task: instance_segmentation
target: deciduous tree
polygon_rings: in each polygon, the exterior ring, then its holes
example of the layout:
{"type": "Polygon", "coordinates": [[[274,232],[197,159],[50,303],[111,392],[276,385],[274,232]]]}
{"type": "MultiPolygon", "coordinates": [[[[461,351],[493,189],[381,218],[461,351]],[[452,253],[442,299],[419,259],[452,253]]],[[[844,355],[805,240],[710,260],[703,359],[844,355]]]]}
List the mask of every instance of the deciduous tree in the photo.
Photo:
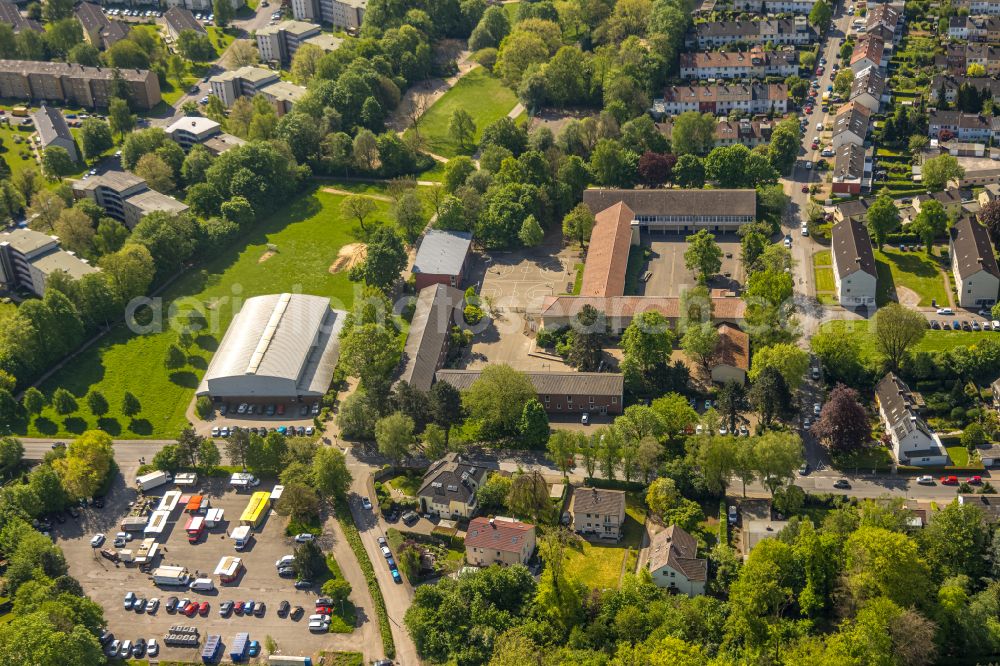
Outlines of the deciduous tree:
{"type": "Polygon", "coordinates": [[[923,338],[926,332],[926,320],[921,314],[911,310],[897,303],[891,303],[879,309],[874,318],[874,329],[873,333],[877,350],[884,355],[891,370],[898,370],[900,364],[909,349],[923,338]]]}

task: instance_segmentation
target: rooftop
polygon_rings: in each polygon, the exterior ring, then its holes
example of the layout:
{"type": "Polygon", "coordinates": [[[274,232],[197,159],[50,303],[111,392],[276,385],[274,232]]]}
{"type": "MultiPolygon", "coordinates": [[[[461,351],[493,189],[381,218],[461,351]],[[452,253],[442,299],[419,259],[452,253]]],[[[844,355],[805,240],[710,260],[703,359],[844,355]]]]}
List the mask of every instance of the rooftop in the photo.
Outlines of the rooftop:
{"type": "Polygon", "coordinates": [[[416,305],[406,341],[403,357],[404,368],[400,378],[421,391],[427,391],[431,388],[441,355],[452,328],[461,318],[461,311],[464,305],[464,295],[462,291],[446,285],[436,284],[424,288],[419,292],[416,305]]]}
{"type": "Polygon", "coordinates": [[[689,581],[707,581],[707,559],[697,558],[697,540],[677,525],[672,525],[656,534],[650,540],[647,564],[650,571],[654,571],[666,566],[684,575],[689,581]]]}
{"type": "Polygon", "coordinates": [[[201,34],[207,34],[207,32],[201,23],[196,20],[192,12],[184,7],[175,6],[168,9],[164,14],[164,18],[168,25],[174,30],[179,33],[185,30],[191,30],[201,34]]]}
{"type": "Polygon", "coordinates": [[[299,101],[307,92],[306,88],[287,81],[278,80],[261,88],[260,92],[273,99],[293,103],[299,101]]]}
{"type": "Polygon", "coordinates": [[[327,33],[322,33],[306,38],[302,43],[316,46],[324,51],[329,52],[336,50],[343,44],[344,40],[327,33]]]}
{"type": "Polygon", "coordinates": [[[78,5],[74,11],[76,17],[86,31],[99,30],[103,28],[109,24],[109,20],[98,5],[90,2],[83,2],[78,5]]]}
{"type": "Polygon", "coordinates": [[[620,296],[624,294],[625,281],[632,234],[631,223],[635,216],[632,210],[622,201],[596,214],[585,263],[580,292],[581,296],[620,296]]]}
{"type": "Polygon", "coordinates": [[[28,255],[50,246],[57,246],[58,242],[58,238],[27,228],[19,228],[12,231],[0,233],[0,243],[9,243],[12,248],[22,255],[28,255]]]}
{"type": "Polygon", "coordinates": [[[664,189],[638,190],[606,189],[590,188],[583,191],[583,201],[595,215],[622,201],[637,216],[654,216],[668,213],[675,214],[688,214],[702,216],[745,216],[756,217],[756,191],[752,189],[718,189],[706,190],[664,189]]]}
{"type": "Polygon", "coordinates": [[[143,215],[150,213],[159,211],[178,214],[188,210],[189,206],[181,202],[174,198],[151,189],[135,194],[127,198],[126,201],[140,210],[143,215]]]}
{"type": "Polygon", "coordinates": [[[43,104],[38,110],[32,113],[32,117],[43,147],[47,146],[54,140],[58,138],[65,139],[72,143],[74,138],[66,121],[61,111],[47,106],[43,104]]]}
{"type": "Polygon", "coordinates": [[[520,553],[529,534],[534,532],[535,526],[509,518],[501,517],[491,518],[479,516],[470,521],[466,533],[465,544],[467,548],[471,547],[520,553]]]}
{"type": "MultiPolygon", "coordinates": [[[[577,315],[585,305],[591,305],[608,317],[633,317],[645,311],[655,311],[667,317],[676,319],[680,317],[680,299],[675,297],[626,296],[614,297],[552,296],[548,296],[543,299],[541,312],[542,316],[559,316],[568,317],[577,315]]],[[[718,320],[742,320],[745,314],[745,303],[740,297],[712,297],[714,317],[718,320]]]]}
{"type": "MultiPolygon", "coordinates": [[[[525,372],[538,395],[621,395],[623,391],[623,375],[614,373],[580,372],[571,371],[567,372],[525,372]]],[[[436,371],[436,381],[445,381],[461,390],[468,389],[480,376],[480,370],[461,370],[444,369],[436,371]]]]}
{"type": "Polygon", "coordinates": [[[240,80],[249,82],[258,85],[267,81],[277,81],[279,77],[277,73],[267,69],[251,66],[245,66],[235,70],[228,70],[211,78],[210,82],[220,82],[234,80],[240,80]]]}
{"type": "Polygon", "coordinates": [[[412,272],[434,275],[444,275],[455,276],[461,273],[472,242],[472,234],[468,232],[436,230],[432,229],[426,233],[421,242],[414,261],[412,272]]]}
{"type": "Polygon", "coordinates": [[[145,185],[145,181],[141,178],[130,172],[124,171],[108,171],[104,173],[89,177],[85,180],[79,180],[74,183],[74,189],[83,190],[92,190],[102,186],[120,193],[139,185],[145,185]]]}
{"type": "Polygon", "coordinates": [[[859,180],[863,177],[866,158],[865,149],[861,146],[849,142],[841,145],[836,151],[833,173],[834,181],[848,181],[859,180]]]}
{"type": "Polygon", "coordinates": [[[982,224],[967,216],[955,223],[949,231],[952,246],[954,250],[954,261],[961,280],[983,271],[1000,279],[1000,272],[988,231],[982,224]]]}
{"type": "Polygon", "coordinates": [[[73,76],[101,80],[113,80],[116,70],[124,80],[132,82],[143,82],[156,75],[148,70],[134,69],[115,69],[107,67],[86,67],[81,65],[55,62],[20,60],[0,60],[0,71],[18,73],[22,75],[37,74],[46,74],[58,76],[73,76]]]}
{"type": "Polygon", "coordinates": [[[750,366],[750,347],[748,334],[733,326],[724,323],[718,327],[719,336],[715,351],[715,363],[729,366],[748,371],[750,366]]]}
{"type": "Polygon", "coordinates": [[[31,261],[31,265],[46,275],[51,275],[57,271],[65,272],[74,279],[78,279],[88,274],[98,272],[96,268],[69,252],[59,249],[45,253],[31,261]]]}
{"type": "Polygon", "coordinates": [[[425,474],[417,497],[432,497],[436,503],[447,503],[451,501],[466,503],[473,497],[476,488],[483,483],[489,471],[485,466],[466,459],[458,453],[447,453],[443,459],[433,462],[425,474]]]}
{"type": "Polygon", "coordinates": [[[221,124],[207,117],[199,116],[184,116],[176,120],[168,126],[165,130],[167,134],[171,134],[179,130],[185,130],[194,134],[198,135],[215,130],[220,130],[221,124]]]}
{"type": "Polygon", "coordinates": [[[855,218],[848,218],[835,224],[832,229],[832,250],[834,254],[836,266],[839,276],[843,278],[860,270],[872,276],[877,276],[876,266],[871,241],[866,226],[860,221],[855,218]]]}
{"type": "Polygon", "coordinates": [[[615,515],[623,519],[626,513],[626,503],[625,492],[621,490],[602,489],[591,487],[576,487],[573,491],[569,507],[569,512],[574,515],[582,513],[587,514],[615,515]]]}

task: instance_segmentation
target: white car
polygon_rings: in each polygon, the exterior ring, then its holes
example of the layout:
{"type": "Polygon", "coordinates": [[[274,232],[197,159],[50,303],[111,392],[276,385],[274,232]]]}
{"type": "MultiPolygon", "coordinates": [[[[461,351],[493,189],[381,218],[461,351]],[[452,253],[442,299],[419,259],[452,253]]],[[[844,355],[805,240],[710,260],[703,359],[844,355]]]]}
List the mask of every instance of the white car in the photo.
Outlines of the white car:
{"type": "Polygon", "coordinates": [[[805,163],[805,167],[807,170],[811,170],[813,168],[813,164],[812,161],[806,161],[805,163]]]}
{"type": "Polygon", "coordinates": [[[814,403],[813,411],[815,415],[819,415],[821,412],[821,405],[819,402],[815,402],[817,403],[814,403]]]}
{"type": "Polygon", "coordinates": [[[704,430],[703,426],[701,424],[697,424],[695,430],[696,434],[699,435],[703,434],[703,430],[704,430]]]}
{"type": "Polygon", "coordinates": [[[316,539],[315,535],[308,533],[302,533],[295,536],[294,540],[298,543],[304,543],[313,541],[316,539]]]}
{"type": "Polygon", "coordinates": [[[155,639],[150,639],[147,641],[146,650],[148,655],[152,657],[157,655],[159,648],[158,644],[155,639]]]}
{"type": "Polygon", "coordinates": [[[936,310],[936,314],[941,315],[953,315],[954,313],[953,309],[949,308],[940,308],[936,310]]]}
{"type": "Polygon", "coordinates": [[[369,498],[367,497],[363,497],[362,500],[362,505],[365,510],[371,510],[372,508],[372,504],[369,498]]]}
{"type": "Polygon", "coordinates": [[[916,482],[922,485],[934,485],[935,483],[934,478],[929,475],[924,475],[917,477],[916,482]]]}
{"type": "Polygon", "coordinates": [[[220,434],[220,428],[217,426],[211,428],[211,436],[214,437],[218,437],[220,434]]]}
{"type": "Polygon", "coordinates": [[[801,235],[804,236],[809,236],[809,231],[808,226],[803,225],[801,228],[801,235]]]}
{"type": "Polygon", "coordinates": [[[328,623],[330,620],[330,616],[323,614],[313,614],[308,617],[309,622],[324,622],[328,623]]]}
{"type": "Polygon", "coordinates": [[[325,632],[329,630],[329,622],[314,621],[310,621],[308,625],[308,630],[315,632],[325,632]]]}
{"type": "Polygon", "coordinates": [[[275,567],[280,568],[291,565],[294,559],[294,555],[286,555],[278,559],[275,563],[275,567]]]}
{"type": "Polygon", "coordinates": [[[585,412],[581,415],[581,424],[587,426],[585,425],[589,425],[589,413],[585,412]]]}
{"type": "Polygon", "coordinates": [[[792,244],[792,240],[791,237],[787,236],[784,239],[784,247],[787,248],[791,248],[792,244]]]}
{"type": "Polygon", "coordinates": [[[822,131],[824,127],[822,122],[818,122],[816,125],[816,130],[818,131],[822,131]]]}
{"type": "Polygon", "coordinates": [[[391,551],[387,546],[383,545],[380,549],[384,557],[388,558],[392,556],[392,552],[391,551]]]}
{"type": "Polygon", "coordinates": [[[96,533],[90,541],[90,545],[94,548],[98,548],[105,542],[106,536],[104,533],[96,533]]]}
{"type": "Polygon", "coordinates": [[[1000,330],[1000,320],[994,320],[991,322],[994,330],[1000,330]]]}

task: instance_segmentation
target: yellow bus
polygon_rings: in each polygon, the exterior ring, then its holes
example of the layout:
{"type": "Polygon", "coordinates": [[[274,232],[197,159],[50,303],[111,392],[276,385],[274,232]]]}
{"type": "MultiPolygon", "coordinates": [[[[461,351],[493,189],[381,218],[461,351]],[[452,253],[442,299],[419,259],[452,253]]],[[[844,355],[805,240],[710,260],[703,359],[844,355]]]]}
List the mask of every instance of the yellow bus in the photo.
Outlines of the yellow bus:
{"type": "Polygon", "coordinates": [[[265,518],[270,507],[270,492],[255,492],[251,497],[247,506],[240,518],[240,524],[258,528],[265,518]]]}

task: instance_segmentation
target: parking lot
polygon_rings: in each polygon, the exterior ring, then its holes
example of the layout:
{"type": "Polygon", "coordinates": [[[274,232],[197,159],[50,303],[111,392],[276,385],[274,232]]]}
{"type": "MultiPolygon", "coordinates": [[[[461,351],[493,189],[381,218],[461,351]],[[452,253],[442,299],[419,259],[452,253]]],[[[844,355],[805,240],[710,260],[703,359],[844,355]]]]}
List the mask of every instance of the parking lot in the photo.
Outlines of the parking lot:
{"type": "MultiPolygon", "coordinates": [[[[224,645],[229,646],[237,632],[245,631],[263,644],[266,636],[273,637],[282,653],[306,655],[334,644],[363,649],[361,630],[348,634],[311,634],[306,626],[319,590],[295,590],[292,580],[277,576],[275,561],[294,551],[292,538],[284,536],[285,519],[272,511],[245,550],[237,552],[227,534],[239,525],[239,518],[249,500],[250,492],[236,493],[228,487],[228,479],[201,479],[194,489],[164,485],[150,492],[157,496],[174,489],[206,495],[212,507],[224,509],[224,521],[204,534],[197,544],[189,544],[184,528],[187,517],[181,504],[173,511],[168,527],[158,538],[161,551],[155,566],[177,565],[214,580],[216,589],[204,593],[183,588],[156,587],[137,565],[111,562],[90,546],[90,538],[98,531],[108,535],[107,549],[137,493],[130,488],[116,487],[103,509],[87,508],[79,520],[55,526],[54,534],[66,555],[71,574],[81,583],[86,594],[103,607],[109,630],[119,639],[157,638],[162,659],[198,660],[201,653],[192,648],[166,647],[162,638],[171,625],[179,624],[197,627],[203,644],[206,635],[221,634],[224,645]],[[225,600],[242,601],[251,600],[267,604],[264,617],[237,616],[220,617],[219,606],[225,600]],[[167,599],[172,596],[210,603],[209,615],[189,617],[164,610],[167,599]],[[212,574],[223,556],[240,556],[246,569],[232,584],[223,584],[212,574]],[[161,607],[155,614],[125,611],[123,601],[128,591],[146,599],[159,598],[161,607]],[[297,621],[278,617],[277,610],[282,599],[303,607],[304,613],[297,621]]],[[[334,533],[339,534],[329,520],[318,543],[325,553],[330,551],[334,533]]],[[[137,548],[143,536],[138,532],[129,547],[137,548]]],[[[372,621],[359,609],[358,624],[372,621]]],[[[253,490],[270,490],[271,484],[264,484],[253,490]]]]}
{"type": "Polygon", "coordinates": [[[278,431],[289,436],[299,435],[298,429],[302,429],[301,436],[313,436],[315,432],[313,417],[321,412],[318,399],[312,398],[299,403],[252,402],[233,401],[216,404],[212,415],[206,420],[199,419],[194,415],[192,401],[191,419],[198,434],[215,437],[225,437],[235,427],[278,431]],[[241,413],[240,406],[248,408],[241,413]]]}
{"type": "MultiPolygon", "coordinates": [[[[646,281],[640,280],[638,284],[638,295],[662,297],[677,297],[686,289],[696,286],[697,282],[693,273],[685,267],[684,254],[688,246],[683,235],[642,234],[641,242],[652,251],[652,256],[642,271],[650,274],[646,281]]],[[[716,239],[723,253],[721,273],[709,281],[709,287],[715,289],[736,289],[743,283],[744,273],[740,257],[741,247],[739,238],[734,234],[717,234],[716,239]]]]}

